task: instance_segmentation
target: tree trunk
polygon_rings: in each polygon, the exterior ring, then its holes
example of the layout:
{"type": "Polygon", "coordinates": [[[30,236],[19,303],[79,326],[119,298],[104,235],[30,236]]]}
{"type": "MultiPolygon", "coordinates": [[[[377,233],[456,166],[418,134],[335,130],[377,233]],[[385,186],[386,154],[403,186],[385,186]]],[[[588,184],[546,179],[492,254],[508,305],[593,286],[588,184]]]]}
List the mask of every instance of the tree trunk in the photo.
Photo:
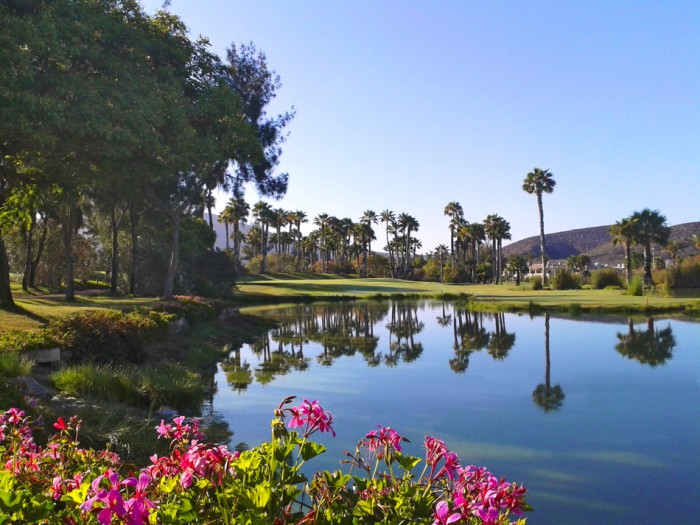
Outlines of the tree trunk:
{"type": "Polygon", "coordinates": [[[119,245],[118,240],[119,226],[121,221],[121,217],[117,220],[114,207],[112,207],[110,219],[111,219],[112,245],[112,260],[111,269],[110,294],[116,294],[118,290],[118,282],[120,270],[119,257],[119,245]]]}
{"type": "Polygon", "coordinates": [[[65,256],[65,285],[66,283],[65,297],[66,301],[71,302],[75,301],[74,276],[73,253],[72,249],[73,233],[76,226],[77,216],[77,207],[75,202],[71,202],[68,213],[63,218],[63,236],[65,256]]]}
{"type": "Polygon", "coordinates": [[[626,284],[630,284],[632,274],[631,263],[631,256],[630,243],[625,241],[625,264],[626,284]]]}
{"type": "Polygon", "coordinates": [[[10,284],[9,267],[9,263],[3,239],[0,234],[0,308],[14,308],[15,304],[12,295],[10,284]]]}
{"type": "Polygon", "coordinates": [[[29,286],[29,278],[32,272],[33,258],[33,236],[36,225],[35,213],[31,212],[31,220],[29,228],[27,231],[24,239],[25,243],[25,263],[22,280],[22,290],[26,292],[29,286]]]}
{"type": "Polygon", "coordinates": [[[136,295],[137,285],[138,245],[138,237],[137,228],[140,215],[134,211],[135,206],[131,204],[129,210],[131,241],[131,261],[129,273],[129,293],[132,295],[136,295]]]}
{"type": "Polygon", "coordinates": [[[547,284],[546,260],[545,239],[544,226],[543,209],[542,196],[541,192],[537,192],[537,200],[539,215],[540,241],[541,256],[543,277],[543,284],[547,284]]]}
{"type": "Polygon", "coordinates": [[[31,289],[36,287],[36,272],[39,265],[45,244],[46,239],[48,232],[48,219],[44,217],[42,223],[42,230],[40,239],[37,247],[36,254],[32,262],[28,279],[28,285],[31,289]]]}
{"type": "Polygon", "coordinates": [[[179,230],[180,216],[178,212],[170,214],[171,240],[171,257],[170,262],[166,276],[163,297],[166,300],[172,300],[173,296],[174,281],[176,276],[179,258],[179,230]]]}
{"type": "Polygon", "coordinates": [[[652,264],[652,259],[651,242],[645,242],[644,247],[644,273],[643,278],[645,286],[652,284],[651,270],[652,264]]]}

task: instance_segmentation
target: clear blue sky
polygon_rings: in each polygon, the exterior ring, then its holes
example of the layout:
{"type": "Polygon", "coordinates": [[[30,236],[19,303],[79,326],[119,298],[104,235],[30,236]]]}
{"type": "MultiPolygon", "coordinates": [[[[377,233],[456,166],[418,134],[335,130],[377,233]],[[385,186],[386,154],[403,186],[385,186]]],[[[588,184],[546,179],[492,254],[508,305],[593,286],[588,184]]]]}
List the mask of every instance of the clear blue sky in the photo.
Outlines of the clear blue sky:
{"type": "MultiPolygon", "coordinates": [[[[443,206],[454,199],[462,204],[467,221],[480,221],[493,212],[509,220],[514,240],[538,234],[536,199],[521,190],[523,177],[536,166],[550,170],[558,183],[553,194],[544,196],[546,232],[610,224],[644,207],[661,210],[671,225],[700,220],[700,1],[533,1],[285,0],[172,0],[170,10],[184,20],[193,35],[206,35],[220,57],[232,43],[254,42],[284,83],[271,112],[279,113],[294,105],[296,112],[279,169],[290,174],[289,194],[272,206],[306,211],[311,218],[322,212],[358,220],[364,210],[406,212],[418,218],[424,252],[450,240],[443,206]]],[[[154,13],[162,1],[142,2],[148,13],[154,13]]],[[[245,197],[252,203],[259,199],[251,187],[245,197]]]]}

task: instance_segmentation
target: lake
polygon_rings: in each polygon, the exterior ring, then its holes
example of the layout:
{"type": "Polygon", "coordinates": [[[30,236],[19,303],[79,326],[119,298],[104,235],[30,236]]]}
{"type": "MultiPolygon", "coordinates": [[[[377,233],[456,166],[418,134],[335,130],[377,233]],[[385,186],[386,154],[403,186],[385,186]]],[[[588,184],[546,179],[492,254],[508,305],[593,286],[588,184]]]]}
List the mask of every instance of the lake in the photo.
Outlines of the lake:
{"type": "Polygon", "coordinates": [[[526,484],[529,502],[536,510],[527,516],[529,525],[562,524],[700,524],[700,323],[677,319],[575,318],[475,313],[450,303],[419,301],[307,305],[245,310],[282,323],[265,337],[232,353],[219,367],[212,409],[234,432],[232,444],[245,443],[250,447],[269,439],[269,423],[274,408],[288,395],[317,400],[333,414],[337,437],[320,439],[330,449],[312,466],[337,470],[343,450],[353,450],[356,442],[377,425],[390,426],[411,440],[406,452],[423,457],[422,445],[425,434],[437,437],[458,454],[462,464],[487,466],[495,475],[526,484]]]}

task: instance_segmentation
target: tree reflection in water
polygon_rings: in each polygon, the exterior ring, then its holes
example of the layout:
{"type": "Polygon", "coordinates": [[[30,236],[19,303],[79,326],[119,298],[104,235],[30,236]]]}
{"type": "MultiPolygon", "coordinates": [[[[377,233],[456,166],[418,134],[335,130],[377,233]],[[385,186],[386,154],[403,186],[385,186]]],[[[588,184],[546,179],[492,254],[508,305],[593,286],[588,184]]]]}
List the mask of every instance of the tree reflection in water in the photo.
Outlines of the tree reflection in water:
{"type": "Polygon", "coordinates": [[[545,384],[539,384],[532,393],[532,399],[535,404],[543,409],[546,413],[557,410],[562,406],[565,395],[562,388],[559,385],[551,386],[550,371],[551,367],[549,341],[550,341],[550,316],[548,312],[545,315],[545,351],[546,359],[545,384]]]}
{"type": "Polygon", "coordinates": [[[615,348],[618,352],[629,359],[633,359],[653,367],[665,363],[667,360],[672,358],[672,351],[676,344],[670,324],[665,328],[661,330],[656,330],[654,326],[654,318],[648,318],[646,331],[640,330],[635,330],[632,319],[628,319],[628,333],[617,333],[618,343],[615,348]]]}
{"type": "Polygon", "coordinates": [[[474,312],[464,309],[455,309],[453,324],[453,349],[456,356],[450,360],[450,368],[457,373],[464,373],[469,365],[469,358],[472,353],[488,348],[488,352],[494,359],[503,360],[515,343],[516,337],[515,333],[508,333],[505,324],[505,314],[501,313],[489,314],[474,312]],[[489,333],[484,326],[484,319],[493,320],[495,331],[489,333]]]}

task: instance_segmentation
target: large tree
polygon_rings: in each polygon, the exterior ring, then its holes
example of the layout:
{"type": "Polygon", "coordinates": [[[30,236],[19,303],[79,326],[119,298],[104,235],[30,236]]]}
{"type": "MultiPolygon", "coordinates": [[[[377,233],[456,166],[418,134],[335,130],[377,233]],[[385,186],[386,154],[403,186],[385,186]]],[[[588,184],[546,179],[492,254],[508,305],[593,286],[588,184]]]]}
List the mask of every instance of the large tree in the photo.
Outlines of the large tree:
{"type": "Polygon", "coordinates": [[[542,197],[543,193],[552,193],[556,183],[548,169],[543,170],[537,167],[526,175],[521,188],[527,193],[536,195],[539,215],[540,245],[543,277],[543,281],[546,285],[547,280],[546,265],[547,260],[545,243],[544,220],[542,197]]]}
{"type": "Polygon", "coordinates": [[[666,223],[666,217],[657,210],[652,210],[646,208],[640,211],[632,213],[631,220],[636,221],[635,236],[636,242],[642,245],[644,252],[644,283],[648,285],[652,284],[651,270],[653,261],[652,246],[654,244],[665,246],[669,239],[670,235],[670,229],[666,223]]]}

